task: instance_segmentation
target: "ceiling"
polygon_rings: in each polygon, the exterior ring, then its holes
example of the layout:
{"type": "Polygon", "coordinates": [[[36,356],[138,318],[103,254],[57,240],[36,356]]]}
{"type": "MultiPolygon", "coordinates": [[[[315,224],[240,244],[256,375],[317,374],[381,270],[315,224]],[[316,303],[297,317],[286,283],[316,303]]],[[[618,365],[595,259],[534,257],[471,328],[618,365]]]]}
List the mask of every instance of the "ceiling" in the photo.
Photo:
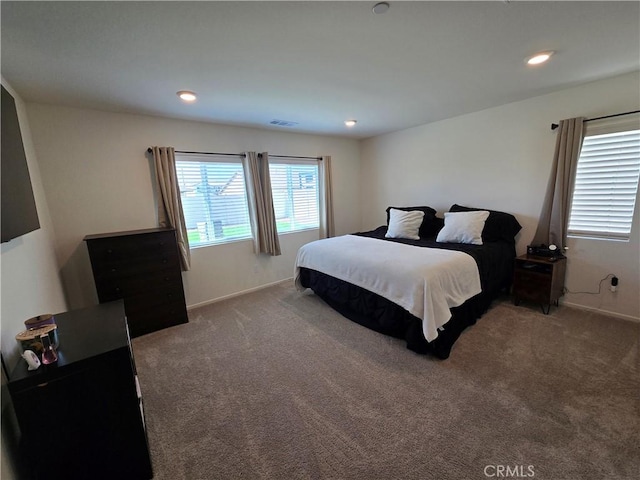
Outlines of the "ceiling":
{"type": "Polygon", "coordinates": [[[496,0],[463,2],[390,1],[391,8],[383,15],[372,14],[373,1],[328,2],[324,1],[272,2],[267,1],[203,2],[1,2],[1,74],[25,101],[163,116],[287,131],[364,138],[444,119],[536,96],[571,86],[640,69],[640,2],[529,2],[496,0]],[[525,64],[524,58],[542,50],[557,51],[548,63],[534,68],[525,64]],[[194,104],[184,104],[175,94],[180,90],[193,90],[199,95],[194,104]],[[270,124],[274,119],[297,123],[292,127],[279,127],[270,124]],[[343,123],[348,119],[357,119],[356,127],[348,128],[343,123]]]}

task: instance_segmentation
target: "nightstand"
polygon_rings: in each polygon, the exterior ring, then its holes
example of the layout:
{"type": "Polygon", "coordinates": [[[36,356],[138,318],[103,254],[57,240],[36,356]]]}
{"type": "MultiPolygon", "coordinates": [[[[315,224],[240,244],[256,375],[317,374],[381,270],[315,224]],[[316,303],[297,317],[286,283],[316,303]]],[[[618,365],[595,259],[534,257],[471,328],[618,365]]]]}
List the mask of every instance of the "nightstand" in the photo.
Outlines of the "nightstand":
{"type": "Polygon", "coordinates": [[[553,303],[557,306],[559,298],[563,295],[566,264],[566,256],[547,258],[524,255],[515,259],[513,289],[514,304],[518,305],[521,300],[527,300],[541,304],[543,313],[548,314],[553,303]]]}

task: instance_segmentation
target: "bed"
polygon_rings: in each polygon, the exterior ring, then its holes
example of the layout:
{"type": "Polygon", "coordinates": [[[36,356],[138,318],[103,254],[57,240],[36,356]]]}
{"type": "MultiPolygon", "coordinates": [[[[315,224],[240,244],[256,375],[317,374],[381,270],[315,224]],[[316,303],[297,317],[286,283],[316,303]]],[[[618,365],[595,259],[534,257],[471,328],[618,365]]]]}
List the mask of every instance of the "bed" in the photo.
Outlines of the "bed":
{"type": "Polygon", "coordinates": [[[442,359],[448,358],[454,344],[464,329],[473,324],[485,313],[495,299],[510,288],[515,254],[515,238],[521,227],[513,215],[503,212],[454,204],[440,219],[432,207],[387,207],[387,224],[370,231],[315,241],[305,245],[298,252],[295,267],[295,284],[300,291],[310,289],[330,306],[347,318],[373,330],[406,340],[407,348],[422,354],[431,354],[442,359]]]}

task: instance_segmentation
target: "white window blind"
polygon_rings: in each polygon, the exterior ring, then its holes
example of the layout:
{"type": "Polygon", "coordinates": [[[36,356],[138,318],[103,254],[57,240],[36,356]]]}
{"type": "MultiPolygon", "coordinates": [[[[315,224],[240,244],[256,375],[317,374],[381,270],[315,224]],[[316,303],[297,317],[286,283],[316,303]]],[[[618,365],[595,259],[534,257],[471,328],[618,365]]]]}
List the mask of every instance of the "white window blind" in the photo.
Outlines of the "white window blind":
{"type": "Polygon", "coordinates": [[[269,165],[274,208],[278,233],[292,232],[306,229],[319,228],[319,203],[318,170],[317,161],[307,162],[270,158],[269,165]]]}
{"type": "Polygon", "coordinates": [[[619,132],[586,136],[583,143],[577,167],[568,232],[571,236],[585,236],[601,238],[628,240],[630,235],[640,174],[640,130],[635,129],[619,132]]]}
{"type": "Polygon", "coordinates": [[[195,247],[243,239],[251,238],[251,231],[246,193],[244,172],[240,158],[229,156],[180,154],[176,153],[176,170],[190,246],[195,247]]]}

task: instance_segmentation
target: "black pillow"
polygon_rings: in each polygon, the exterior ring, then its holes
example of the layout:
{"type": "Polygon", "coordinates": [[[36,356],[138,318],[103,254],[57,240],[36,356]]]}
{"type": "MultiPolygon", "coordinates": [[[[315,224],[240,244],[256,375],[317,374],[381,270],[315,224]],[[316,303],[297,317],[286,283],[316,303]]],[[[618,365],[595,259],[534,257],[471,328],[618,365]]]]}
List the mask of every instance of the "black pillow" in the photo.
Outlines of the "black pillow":
{"type": "Polygon", "coordinates": [[[412,207],[389,207],[386,209],[387,219],[387,225],[389,225],[390,215],[390,209],[394,209],[404,211],[420,211],[424,212],[423,221],[419,229],[419,236],[425,238],[435,236],[442,227],[443,225],[443,220],[436,217],[436,210],[427,206],[414,206],[412,207]]]}
{"type": "Polygon", "coordinates": [[[455,204],[450,208],[450,212],[476,211],[481,210],[489,211],[489,216],[486,221],[482,234],[483,242],[492,242],[501,241],[511,243],[515,243],[515,237],[522,227],[514,216],[508,213],[493,210],[463,206],[455,204]]]}

